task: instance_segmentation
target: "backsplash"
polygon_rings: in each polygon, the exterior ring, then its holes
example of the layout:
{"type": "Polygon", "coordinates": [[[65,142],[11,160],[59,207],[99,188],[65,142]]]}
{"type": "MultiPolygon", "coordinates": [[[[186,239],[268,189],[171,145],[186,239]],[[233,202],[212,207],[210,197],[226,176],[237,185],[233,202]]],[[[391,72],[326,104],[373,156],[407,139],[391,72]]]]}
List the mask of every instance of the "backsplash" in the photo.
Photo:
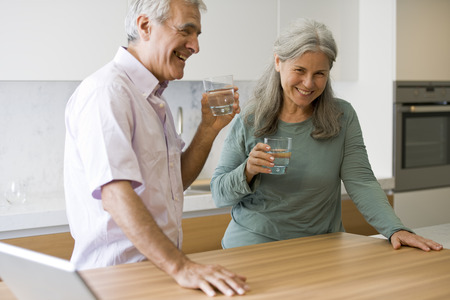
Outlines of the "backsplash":
{"type": "MultiPolygon", "coordinates": [[[[5,190],[11,192],[11,182],[22,185],[21,194],[25,193],[26,203],[37,205],[42,202],[55,200],[64,202],[63,173],[64,140],[65,136],[64,112],[67,101],[80,81],[0,81],[0,164],[1,168],[0,177],[0,207],[7,205],[5,201],[5,190]]],[[[182,137],[188,146],[201,119],[200,102],[203,90],[202,81],[175,81],[170,83],[164,94],[168,102],[176,123],[181,106],[183,117],[183,126],[182,137]]],[[[198,179],[210,178],[220,155],[222,144],[226,134],[226,127],[217,138],[210,155],[198,179]]],[[[241,105],[247,100],[251,87],[251,82],[235,82],[239,89],[241,105]]]]}
{"type": "MultiPolygon", "coordinates": [[[[201,96],[203,92],[203,83],[200,81],[176,81],[170,83],[164,94],[169,104],[176,124],[179,117],[179,108],[182,107],[183,127],[181,135],[186,144],[187,147],[195,134],[197,127],[201,120],[201,96]]],[[[206,179],[211,178],[220,156],[223,142],[226,136],[228,125],[220,133],[217,137],[214,143],[209,156],[201,173],[199,174],[198,179],[206,179]]],[[[239,81],[234,83],[240,89],[238,90],[240,97],[240,105],[243,105],[248,99],[251,92],[252,85],[252,81],[239,81]]]]}
{"type": "Polygon", "coordinates": [[[0,178],[0,201],[6,201],[5,194],[11,187],[13,180],[16,190],[18,185],[22,185],[20,193],[25,193],[27,203],[35,203],[41,201],[46,201],[50,198],[63,198],[63,159],[65,130],[64,125],[64,111],[67,100],[79,82],[75,82],[1,81],[0,86],[0,130],[1,134],[0,151],[0,163],[1,167],[0,178]]]}

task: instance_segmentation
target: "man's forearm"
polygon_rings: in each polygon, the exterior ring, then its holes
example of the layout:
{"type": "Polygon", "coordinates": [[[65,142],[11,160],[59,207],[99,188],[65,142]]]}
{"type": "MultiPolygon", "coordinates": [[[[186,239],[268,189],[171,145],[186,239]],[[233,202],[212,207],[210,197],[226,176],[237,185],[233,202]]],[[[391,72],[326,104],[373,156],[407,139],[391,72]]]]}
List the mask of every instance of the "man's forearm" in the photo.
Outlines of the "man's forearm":
{"type": "Polygon", "coordinates": [[[218,133],[213,130],[209,130],[199,126],[197,131],[188,148],[184,152],[181,157],[181,165],[183,186],[186,190],[198,176],[202,169],[207,159],[212,147],[214,141],[218,133]]]}
{"type": "Polygon", "coordinates": [[[140,198],[134,191],[128,181],[114,181],[102,187],[102,201],[104,209],[109,212],[114,220],[122,230],[131,242],[135,245],[138,250],[160,269],[173,276],[182,266],[188,259],[167,237],[159,227],[145,206],[140,198]]]}

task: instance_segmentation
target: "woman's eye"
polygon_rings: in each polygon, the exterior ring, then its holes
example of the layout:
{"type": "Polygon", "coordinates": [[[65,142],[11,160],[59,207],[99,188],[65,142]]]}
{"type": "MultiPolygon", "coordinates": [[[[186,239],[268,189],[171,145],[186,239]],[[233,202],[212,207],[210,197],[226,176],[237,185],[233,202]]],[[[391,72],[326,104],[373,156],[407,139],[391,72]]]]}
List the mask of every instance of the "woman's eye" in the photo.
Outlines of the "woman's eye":
{"type": "Polygon", "coordinates": [[[316,76],[321,77],[323,77],[327,75],[323,72],[318,72],[320,73],[316,73],[316,76]]]}

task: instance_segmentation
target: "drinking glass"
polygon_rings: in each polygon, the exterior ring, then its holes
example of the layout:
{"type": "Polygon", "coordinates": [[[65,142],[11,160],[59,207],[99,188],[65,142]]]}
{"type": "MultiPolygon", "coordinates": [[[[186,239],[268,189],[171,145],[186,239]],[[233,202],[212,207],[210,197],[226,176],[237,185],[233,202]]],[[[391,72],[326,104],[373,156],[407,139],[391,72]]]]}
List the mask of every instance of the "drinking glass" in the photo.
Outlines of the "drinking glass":
{"type": "Polygon", "coordinates": [[[223,76],[217,76],[203,79],[204,88],[207,94],[208,100],[209,105],[213,114],[213,115],[217,116],[231,114],[233,110],[234,96],[233,75],[225,75],[223,76]]]}
{"type": "Polygon", "coordinates": [[[287,167],[289,163],[291,155],[292,138],[286,137],[264,137],[264,143],[269,145],[272,148],[267,152],[271,153],[274,158],[274,166],[269,168],[272,170],[272,174],[277,175],[281,175],[287,173],[287,167]]]}
{"type": "Polygon", "coordinates": [[[20,181],[9,181],[4,191],[4,196],[7,202],[12,205],[25,203],[27,195],[26,194],[26,184],[20,181]]]}

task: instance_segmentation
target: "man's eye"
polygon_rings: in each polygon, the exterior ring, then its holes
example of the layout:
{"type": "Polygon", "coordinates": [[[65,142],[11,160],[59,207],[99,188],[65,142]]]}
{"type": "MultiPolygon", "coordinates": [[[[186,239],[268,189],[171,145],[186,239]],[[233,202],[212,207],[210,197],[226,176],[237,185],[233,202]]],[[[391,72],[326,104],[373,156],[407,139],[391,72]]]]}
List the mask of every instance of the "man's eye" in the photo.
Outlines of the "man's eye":
{"type": "Polygon", "coordinates": [[[192,34],[192,30],[189,28],[183,28],[178,30],[181,35],[186,36],[190,36],[188,35],[192,34]]]}

